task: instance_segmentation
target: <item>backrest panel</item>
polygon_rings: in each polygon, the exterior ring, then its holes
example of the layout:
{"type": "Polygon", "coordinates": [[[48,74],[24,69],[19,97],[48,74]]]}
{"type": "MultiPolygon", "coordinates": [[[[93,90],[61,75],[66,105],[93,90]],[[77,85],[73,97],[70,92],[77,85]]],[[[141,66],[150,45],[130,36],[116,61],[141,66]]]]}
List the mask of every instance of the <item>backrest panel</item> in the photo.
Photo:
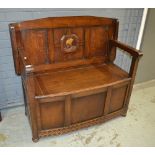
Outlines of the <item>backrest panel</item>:
{"type": "Polygon", "coordinates": [[[108,51],[107,47],[108,43],[109,35],[105,28],[103,27],[93,27],[91,28],[90,29],[90,52],[89,56],[102,55],[106,55],[107,49],[108,51]]]}
{"type": "Polygon", "coordinates": [[[24,55],[30,64],[31,65],[48,64],[57,63],[75,60],[93,58],[91,57],[101,56],[105,57],[104,61],[108,60],[109,46],[109,39],[117,39],[118,23],[117,19],[98,17],[83,16],[81,17],[55,17],[33,20],[27,21],[19,23],[11,24],[10,27],[13,26],[16,32],[21,34],[14,40],[20,40],[17,44],[19,48],[23,50],[24,55]]]}
{"type": "Polygon", "coordinates": [[[22,39],[23,47],[24,51],[23,49],[24,54],[32,64],[41,64],[46,63],[48,62],[47,49],[47,35],[45,30],[40,30],[38,31],[34,30],[31,30],[27,31],[22,31],[21,35],[22,39]]]}

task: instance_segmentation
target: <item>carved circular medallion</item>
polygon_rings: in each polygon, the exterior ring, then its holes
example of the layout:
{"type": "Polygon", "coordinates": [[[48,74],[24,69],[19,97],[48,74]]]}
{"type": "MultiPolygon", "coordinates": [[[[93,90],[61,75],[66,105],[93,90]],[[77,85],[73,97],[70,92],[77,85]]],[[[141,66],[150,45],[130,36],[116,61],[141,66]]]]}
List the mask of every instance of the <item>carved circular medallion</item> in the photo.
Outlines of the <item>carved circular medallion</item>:
{"type": "Polygon", "coordinates": [[[79,39],[77,35],[73,34],[69,35],[63,35],[61,39],[61,51],[63,51],[67,53],[73,52],[76,51],[79,45],[79,39]]]}

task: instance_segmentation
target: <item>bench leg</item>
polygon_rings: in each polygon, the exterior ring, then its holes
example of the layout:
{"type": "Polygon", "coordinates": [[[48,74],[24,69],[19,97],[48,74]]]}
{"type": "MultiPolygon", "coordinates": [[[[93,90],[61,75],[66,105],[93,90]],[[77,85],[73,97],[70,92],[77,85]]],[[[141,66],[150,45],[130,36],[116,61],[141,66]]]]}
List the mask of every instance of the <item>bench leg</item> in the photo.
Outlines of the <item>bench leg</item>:
{"type": "Polygon", "coordinates": [[[2,121],[1,112],[0,113],[0,121],[2,121]]]}
{"type": "Polygon", "coordinates": [[[27,103],[25,91],[23,83],[22,84],[23,93],[24,99],[25,110],[25,114],[27,117],[27,103]]]}
{"type": "Polygon", "coordinates": [[[36,143],[37,142],[39,141],[39,138],[36,138],[32,137],[32,141],[36,143]]]}
{"type": "Polygon", "coordinates": [[[126,113],[124,113],[120,116],[126,117],[127,113],[127,111],[126,113]]]}
{"type": "Polygon", "coordinates": [[[34,128],[33,124],[32,127],[33,125],[32,132],[32,141],[36,143],[37,142],[39,141],[38,131],[35,129],[34,128]]]}
{"type": "Polygon", "coordinates": [[[126,117],[128,109],[128,107],[126,107],[122,113],[121,115],[124,117],[126,117]]]}

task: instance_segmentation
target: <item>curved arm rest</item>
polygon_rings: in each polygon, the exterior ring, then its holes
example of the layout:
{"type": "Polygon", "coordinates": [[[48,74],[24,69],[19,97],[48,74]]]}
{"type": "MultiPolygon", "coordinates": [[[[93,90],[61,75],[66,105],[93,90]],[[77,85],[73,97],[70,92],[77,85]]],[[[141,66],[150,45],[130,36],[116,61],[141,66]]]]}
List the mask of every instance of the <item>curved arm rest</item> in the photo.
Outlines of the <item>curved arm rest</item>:
{"type": "Polygon", "coordinates": [[[133,78],[133,82],[136,74],[136,72],[137,69],[139,58],[144,54],[140,53],[142,52],[134,48],[124,44],[116,40],[110,40],[111,47],[117,47],[127,52],[132,56],[132,60],[129,73],[129,77],[132,77],[133,78]]]}
{"type": "Polygon", "coordinates": [[[132,47],[122,43],[116,40],[110,40],[110,44],[113,46],[117,47],[127,52],[134,57],[139,57],[143,55],[140,50],[138,50],[132,47]]]}

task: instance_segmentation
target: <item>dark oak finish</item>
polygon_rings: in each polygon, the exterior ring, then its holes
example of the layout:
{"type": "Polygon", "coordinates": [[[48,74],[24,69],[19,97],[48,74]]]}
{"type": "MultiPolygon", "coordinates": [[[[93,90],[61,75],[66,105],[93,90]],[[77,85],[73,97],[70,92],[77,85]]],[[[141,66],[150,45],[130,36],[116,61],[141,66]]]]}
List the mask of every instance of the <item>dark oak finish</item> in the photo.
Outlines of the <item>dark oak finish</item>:
{"type": "Polygon", "coordinates": [[[25,105],[25,112],[29,119],[32,130],[33,140],[34,142],[38,141],[40,137],[52,135],[57,135],[76,130],[103,122],[121,115],[124,116],[126,115],[138,64],[139,59],[142,55],[140,52],[133,48],[123,44],[117,40],[119,23],[117,19],[99,17],[83,16],[79,17],[52,17],[9,24],[12,47],[15,69],[17,75],[21,75],[22,81],[25,105]],[[129,53],[132,57],[130,72],[128,73],[117,66],[112,62],[115,60],[117,47],[129,53]]]}

